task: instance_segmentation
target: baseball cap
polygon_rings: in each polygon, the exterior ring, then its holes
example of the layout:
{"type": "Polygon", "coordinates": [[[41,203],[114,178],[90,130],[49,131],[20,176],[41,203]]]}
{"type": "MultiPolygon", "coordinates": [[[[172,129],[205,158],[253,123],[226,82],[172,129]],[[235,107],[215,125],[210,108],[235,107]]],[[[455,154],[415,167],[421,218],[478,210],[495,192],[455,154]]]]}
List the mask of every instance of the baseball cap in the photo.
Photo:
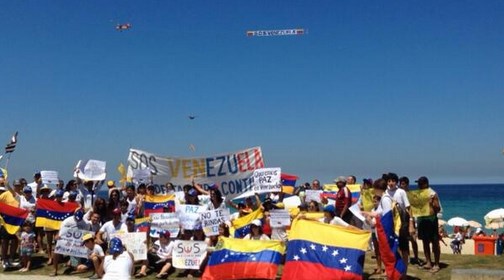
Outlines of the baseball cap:
{"type": "Polygon", "coordinates": [[[335,211],[335,206],[333,205],[328,205],[324,207],[323,211],[326,212],[330,212],[334,213],[335,211]]]}
{"type": "Polygon", "coordinates": [[[252,221],[251,224],[251,225],[255,225],[256,226],[261,227],[262,225],[261,221],[258,219],[256,219],[252,221]]]}
{"type": "Polygon", "coordinates": [[[338,176],[335,180],[334,178],[334,182],[337,183],[342,182],[346,183],[346,177],[344,176],[338,176]]]}
{"type": "Polygon", "coordinates": [[[32,189],[30,186],[27,186],[23,188],[23,193],[32,193],[33,190],[32,189]]]}
{"type": "Polygon", "coordinates": [[[170,237],[170,232],[168,231],[163,231],[159,233],[159,236],[162,237],[169,239],[170,237]]]}
{"type": "Polygon", "coordinates": [[[195,189],[191,189],[188,191],[188,195],[193,196],[197,196],[198,194],[198,193],[195,189]]]}
{"type": "Polygon", "coordinates": [[[419,184],[429,184],[429,181],[427,177],[423,176],[422,176],[415,181],[415,182],[419,184]]]}
{"type": "Polygon", "coordinates": [[[115,208],[112,212],[113,215],[121,215],[122,214],[120,208],[115,208]]]}
{"type": "Polygon", "coordinates": [[[76,221],[81,221],[83,219],[84,213],[83,209],[81,208],[77,208],[74,213],[74,217],[76,221]]]}
{"type": "Polygon", "coordinates": [[[121,239],[115,237],[111,239],[109,245],[109,251],[111,254],[122,253],[123,251],[123,245],[121,239]]]}
{"type": "Polygon", "coordinates": [[[70,191],[69,196],[69,198],[74,199],[76,198],[78,194],[77,191],[72,191],[74,190],[70,191]]]}
{"type": "Polygon", "coordinates": [[[64,193],[64,190],[62,189],[57,189],[55,195],[57,197],[63,197],[64,193]]]}

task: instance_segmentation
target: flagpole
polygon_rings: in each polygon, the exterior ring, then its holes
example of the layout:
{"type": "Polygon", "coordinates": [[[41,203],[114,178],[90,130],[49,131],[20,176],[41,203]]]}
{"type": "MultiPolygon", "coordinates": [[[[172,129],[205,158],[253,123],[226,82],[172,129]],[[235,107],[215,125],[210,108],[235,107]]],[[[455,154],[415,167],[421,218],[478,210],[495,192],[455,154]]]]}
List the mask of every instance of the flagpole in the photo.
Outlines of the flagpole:
{"type": "Polygon", "coordinates": [[[7,158],[6,161],[4,168],[6,170],[8,170],[8,166],[10,159],[12,153],[9,153],[7,158]]]}

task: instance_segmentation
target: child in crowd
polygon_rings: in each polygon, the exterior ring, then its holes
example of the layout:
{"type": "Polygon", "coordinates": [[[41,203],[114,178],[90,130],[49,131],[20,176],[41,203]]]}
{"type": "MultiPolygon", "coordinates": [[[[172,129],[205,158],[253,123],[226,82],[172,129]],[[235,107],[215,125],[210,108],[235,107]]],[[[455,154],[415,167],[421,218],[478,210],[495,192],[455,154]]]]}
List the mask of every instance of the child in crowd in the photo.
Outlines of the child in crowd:
{"type": "Polygon", "coordinates": [[[25,222],[23,225],[23,230],[21,234],[21,238],[20,255],[22,263],[22,268],[18,271],[22,272],[30,271],[31,261],[31,257],[36,247],[35,234],[33,231],[32,224],[29,222],[25,222]]]}

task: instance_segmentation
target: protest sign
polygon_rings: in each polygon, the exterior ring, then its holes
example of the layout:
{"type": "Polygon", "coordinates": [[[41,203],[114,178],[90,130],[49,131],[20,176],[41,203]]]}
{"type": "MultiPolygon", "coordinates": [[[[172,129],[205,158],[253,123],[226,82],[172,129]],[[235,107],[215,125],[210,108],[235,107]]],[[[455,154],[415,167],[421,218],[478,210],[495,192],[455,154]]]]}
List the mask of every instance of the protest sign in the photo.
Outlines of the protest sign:
{"type": "Polygon", "coordinates": [[[82,236],[88,233],[93,234],[93,232],[89,231],[81,230],[77,228],[65,228],[65,227],[60,230],[60,237],[57,241],[54,253],[55,253],[67,256],[72,256],[82,258],[88,258],[88,249],[83,245],[82,236]]]}
{"type": "Polygon", "coordinates": [[[179,235],[180,226],[179,219],[176,213],[150,213],[151,222],[150,231],[150,236],[154,238],[159,238],[159,233],[163,231],[169,231],[171,236],[175,237],[179,235]]]}
{"type": "Polygon", "coordinates": [[[203,230],[206,236],[214,236],[220,234],[218,229],[220,224],[230,220],[230,213],[228,209],[217,209],[215,210],[211,210],[201,213],[201,219],[203,230]]]}
{"type": "Polygon", "coordinates": [[[192,230],[196,229],[201,228],[201,222],[200,217],[201,213],[207,210],[208,206],[206,205],[200,206],[202,205],[190,205],[184,204],[186,205],[176,205],[176,209],[180,222],[180,224],[183,229],[192,230]]]}
{"type": "Polygon", "coordinates": [[[283,201],[285,208],[285,209],[294,208],[300,205],[301,205],[301,201],[299,197],[297,196],[289,196],[291,197],[284,198],[283,201]]]}
{"type": "Polygon", "coordinates": [[[161,156],[137,149],[130,149],[128,160],[128,177],[133,177],[133,170],[150,168],[152,176],[153,183],[158,186],[162,194],[166,194],[167,190],[165,185],[168,181],[176,185],[177,191],[181,191],[184,184],[191,184],[193,179],[205,188],[214,183],[218,185],[220,190],[224,196],[231,199],[248,190],[251,189],[251,176],[254,170],[264,167],[262,152],[260,147],[255,147],[232,153],[196,158],[166,157],[161,156]]]}
{"type": "Polygon", "coordinates": [[[262,168],[260,169],[254,170],[252,177],[253,179],[253,185],[252,189],[253,193],[281,192],[281,181],[280,177],[281,173],[281,168],[262,168]]]}
{"type": "Polygon", "coordinates": [[[83,180],[92,181],[100,181],[105,180],[106,176],[106,162],[97,160],[89,159],[91,160],[80,160],[77,164],[76,169],[74,173],[74,177],[77,177],[83,180]]]}
{"type": "Polygon", "coordinates": [[[57,184],[59,181],[58,172],[56,171],[42,171],[40,172],[41,176],[43,185],[44,184],[57,184]]]}
{"type": "Polygon", "coordinates": [[[275,210],[271,210],[270,213],[270,225],[272,228],[276,228],[286,226],[290,226],[291,221],[290,218],[290,214],[288,210],[282,209],[277,209],[275,210]]]}
{"type": "Polygon", "coordinates": [[[115,233],[111,234],[111,238],[116,237],[120,239],[128,252],[132,253],[135,261],[142,260],[147,260],[147,243],[146,245],[147,236],[145,232],[129,232],[127,233],[115,233]]]}
{"type": "Polygon", "coordinates": [[[206,256],[207,252],[207,244],[203,241],[188,241],[176,240],[174,246],[172,256],[172,263],[175,268],[186,269],[199,269],[203,260],[206,256]]]}
{"type": "Polygon", "coordinates": [[[313,200],[319,203],[321,202],[321,195],[323,191],[321,190],[306,190],[305,193],[305,202],[308,203],[313,200]]]}

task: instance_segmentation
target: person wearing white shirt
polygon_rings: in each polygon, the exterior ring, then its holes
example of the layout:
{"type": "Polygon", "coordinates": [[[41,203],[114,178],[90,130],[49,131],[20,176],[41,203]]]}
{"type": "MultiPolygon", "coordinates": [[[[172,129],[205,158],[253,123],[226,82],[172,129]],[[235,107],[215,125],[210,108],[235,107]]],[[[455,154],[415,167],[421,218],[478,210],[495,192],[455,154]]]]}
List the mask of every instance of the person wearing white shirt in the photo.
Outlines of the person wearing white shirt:
{"type": "Polygon", "coordinates": [[[107,244],[110,239],[112,234],[114,233],[127,232],[127,227],[125,223],[121,222],[121,213],[120,209],[117,208],[113,210],[113,219],[110,221],[105,223],[100,229],[97,235],[96,242],[98,245],[107,244]]]}
{"type": "Polygon", "coordinates": [[[32,188],[28,186],[27,186],[23,188],[23,190],[24,196],[20,196],[20,207],[29,211],[28,217],[25,219],[29,222],[33,224],[35,221],[35,216],[34,216],[36,204],[37,199],[32,195],[32,188]]]}
{"type": "Polygon", "coordinates": [[[134,260],[133,255],[125,250],[121,240],[115,237],[110,240],[110,246],[109,251],[110,255],[105,256],[105,257],[100,270],[98,270],[98,277],[104,280],[119,280],[117,279],[125,280],[130,279],[134,272],[134,260]]]}
{"type": "MultiPolygon", "coordinates": [[[[156,267],[156,271],[160,267],[161,267],[159,272],[156,276],[156,278],[163,278],[168,276],[168,272],[171,267],[172,263],[172,254],[174,246],[174,242],[170,241],[170,235],[169,231],[163,231],[159,233],[159,239],[153,245],[148,255],[148,261],[150,265],[156,267]]],[[[135,277],[141,277],[146,276],[145,271],[143,266],[142,269],[135,277]]]]}
{"type": "Polygon", "coordinates": [[[85,263],[81,264],[77,267],[77,271],[82,272],[90,270],[93,270],[94,274],[88,279],[98,279],[98,271],[104,259],[105,255],[103,249],[99,245],[94,242],[93,234],[87,233],[82,238],[83,242],[88,251],[88,258],[85,263]]]}

